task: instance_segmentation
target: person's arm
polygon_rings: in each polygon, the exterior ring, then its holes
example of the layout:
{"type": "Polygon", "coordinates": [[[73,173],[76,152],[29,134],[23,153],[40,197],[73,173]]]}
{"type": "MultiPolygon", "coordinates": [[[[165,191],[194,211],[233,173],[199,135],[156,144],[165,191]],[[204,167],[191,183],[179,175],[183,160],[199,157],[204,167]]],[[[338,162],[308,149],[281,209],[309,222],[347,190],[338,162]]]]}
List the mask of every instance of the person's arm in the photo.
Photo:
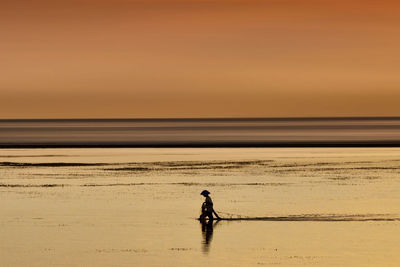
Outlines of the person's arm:
{"type": "Polygon", "coordinates": [[[218,218],[216,219],[221,220],[222,218],[218,215],[214,209],[213,210],[213,214],[218,218]]]}
{"type": "Polygon", "coordinates": [[[213,207],[213,212],[215,216],[215,218],[216,216],[218,220],[221,220],[223,218],[219,217],[218,213],[214,210],[214,205],[213,207]]]}
{"type": "Polygon", "coordinates": [[[211,199],[212,198],[209,198],[207,199],[210,204],[212,208],[212,213],[216,216],[219,221],[221,218],[216,212],[213,207],[213,203],[211,199]]]}

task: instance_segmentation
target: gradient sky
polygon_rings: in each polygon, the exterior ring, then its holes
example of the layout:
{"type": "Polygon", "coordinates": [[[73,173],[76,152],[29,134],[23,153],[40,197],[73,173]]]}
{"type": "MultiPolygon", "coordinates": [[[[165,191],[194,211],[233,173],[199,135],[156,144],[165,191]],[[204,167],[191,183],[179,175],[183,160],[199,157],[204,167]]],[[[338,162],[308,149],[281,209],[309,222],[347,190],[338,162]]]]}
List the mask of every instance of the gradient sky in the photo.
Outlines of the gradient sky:
{"type": "Polygon", "coordinates": [[[400,2],[387,0],[127,0],[11,0],[2,0],[0,6],[0,118],[81,118],[96,117],[115,118],[166,117],[269,117],[292,116],[400,116],[400,2]]]}

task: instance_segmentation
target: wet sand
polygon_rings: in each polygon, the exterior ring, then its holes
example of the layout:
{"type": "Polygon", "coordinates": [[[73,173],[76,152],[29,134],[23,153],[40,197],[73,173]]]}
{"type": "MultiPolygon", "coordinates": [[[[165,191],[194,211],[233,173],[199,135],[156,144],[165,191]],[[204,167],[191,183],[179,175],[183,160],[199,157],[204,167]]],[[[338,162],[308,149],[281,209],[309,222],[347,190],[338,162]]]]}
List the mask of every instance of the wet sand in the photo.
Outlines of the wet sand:
{"type": "Polygon", "coordinates": [[[400,195],[400,148],[157,148],[93,149],[0,149],[0,262],[2,266],[192,266],[208,265],[217,266],[300,265],[335,266],[398,266],[400,259],[398,252],[400,248],[400,195]],[[209,190],[220,216],[234,220],[201,225],[197,220],[203,199],[199,194],[204,188],[209,190]]]}

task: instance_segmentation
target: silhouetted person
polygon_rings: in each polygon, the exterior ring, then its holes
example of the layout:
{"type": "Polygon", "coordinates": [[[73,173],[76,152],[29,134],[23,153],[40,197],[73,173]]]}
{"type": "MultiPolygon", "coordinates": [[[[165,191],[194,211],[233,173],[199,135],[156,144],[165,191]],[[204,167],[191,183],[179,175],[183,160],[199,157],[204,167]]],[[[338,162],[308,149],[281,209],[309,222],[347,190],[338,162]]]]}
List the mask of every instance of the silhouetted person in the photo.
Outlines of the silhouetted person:
{"type": "Polygon", "coordinates": [[[202,205],[201,209],[202,213],[200,216],[200,221],[204,221],[208,216],[209,221],[212,222],[213,220],[213,213],[219,221],[221,219],[218,214],[217,214],[213,208],[213,203],[211,197],[209,196],[210,192],[206,190],[204,190],[200,193],[205,197],[205,200],[202,205]]]}

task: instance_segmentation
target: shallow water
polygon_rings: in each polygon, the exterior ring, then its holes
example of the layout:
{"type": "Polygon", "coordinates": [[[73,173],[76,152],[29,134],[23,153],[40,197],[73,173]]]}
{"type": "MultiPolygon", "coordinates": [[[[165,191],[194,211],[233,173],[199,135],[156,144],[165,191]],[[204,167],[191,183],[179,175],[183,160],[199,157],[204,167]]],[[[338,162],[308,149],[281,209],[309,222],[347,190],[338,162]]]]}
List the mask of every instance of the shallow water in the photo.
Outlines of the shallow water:
{"type": "Polygon", "coordinates": [[[191,265],[238,266],[269,265],[398,266],[400,259],[398,252],[400,247],[400,148],[216,148],[108,149],[0,149],[0,262],[2,266],[133,266],[186,266],[191,265]],[[265,218],[261,220],[220,221],[204,227],[196,220],[203,198],[198,194],[204,189],[211,191],[216,210],[225,218],[265,218]]]}

